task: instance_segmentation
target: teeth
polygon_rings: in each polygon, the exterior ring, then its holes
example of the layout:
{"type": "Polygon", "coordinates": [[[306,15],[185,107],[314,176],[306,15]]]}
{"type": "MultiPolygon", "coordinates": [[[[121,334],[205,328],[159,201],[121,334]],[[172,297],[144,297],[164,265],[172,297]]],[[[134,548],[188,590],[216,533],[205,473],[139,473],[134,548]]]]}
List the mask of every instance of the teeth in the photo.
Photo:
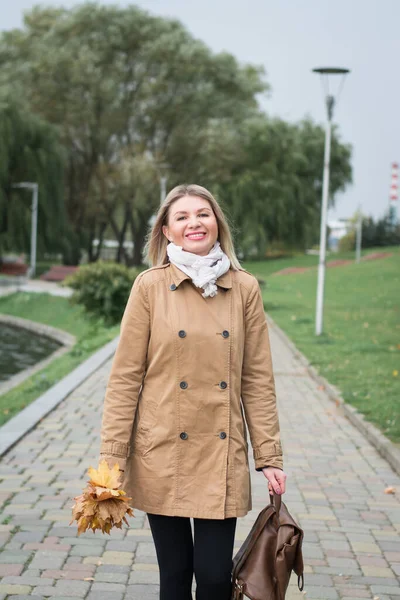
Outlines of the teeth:
{"type": "Polygon", "coordinates": [[[191,238],[199,238],[204,237],[205,234],[189,234],[188,237],[191,238]]]}

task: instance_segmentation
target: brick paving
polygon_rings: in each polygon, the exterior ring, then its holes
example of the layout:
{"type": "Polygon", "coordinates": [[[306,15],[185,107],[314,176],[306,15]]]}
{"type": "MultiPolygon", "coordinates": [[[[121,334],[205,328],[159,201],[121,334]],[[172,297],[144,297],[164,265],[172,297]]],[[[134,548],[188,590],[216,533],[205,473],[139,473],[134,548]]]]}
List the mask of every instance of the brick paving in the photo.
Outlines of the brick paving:
{"type": "MultiPolygon", "coordinates": [[[[76,537],[76,527],[69,526],[72,497],[80,492],[86,481],[86,468],[96,462],[99,445],[99,429],[104,391],[110,364],[108,363],[82,385],[5,456],[0,467],[0,599],[54,598],[60,600],[155,600],[158,596],[158,575],[154,548],[145,515],[137,511],[128,528],[105,536],[89,533],[76,537]]],[[[272,328],[271,334],[288,488],[284,501],[305,530],[306,592],[301,593],[291,584],[286,599],[347,600],[362,599],[400,600],[400,480],[369,443],[344,417],[307,373],[272,328]],[[396,495],[386,495],[383,490],[390,485],[396,488],[396,495]]],[[[267,485],[262,475],[252,472],[254,511],[238,522],[236,548],[240,546],[257,514],[267,501],[267,485]]]]}

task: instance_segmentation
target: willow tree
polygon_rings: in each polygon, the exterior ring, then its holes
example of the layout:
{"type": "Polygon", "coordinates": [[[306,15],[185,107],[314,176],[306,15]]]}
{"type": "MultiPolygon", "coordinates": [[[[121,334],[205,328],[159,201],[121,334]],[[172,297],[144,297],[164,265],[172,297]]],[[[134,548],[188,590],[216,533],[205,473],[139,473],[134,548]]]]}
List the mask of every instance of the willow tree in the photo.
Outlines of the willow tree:
{"type": "Polygon", "coordinates": [[[22,182],[37,182],[39,186],[38,240],[38,253],[63,251],[68,239],[64,207],[63,188],[63,151],[55,128],[32,113],[12,96],[0,99],[0,254],[5,251],[30,252],[31,204],[31,193],[26,190],[13,188],[14,184],[22,182]]]}
{"type": "MultiPolygon", "coordinates": [[[[87,246],[89,255],[93,237],[101,237],[107,224],[114,222],[120,238],[135,230],[135,243],[142,246],[149,208],[143,197],[147,196],[140,174],[131,180],[136,182],[128,198],[123,182],[118,192],[119,179],[114,177],[119,164],[130,153],[139,160],[131,164],[141,165],[147,161],[146,171],[152,162],[156,182],[158,164],[169,164],[169,184],[188,179],[200,181],[205,172],[203,160],[215,145],[212,140],[212,128],[228,122],[234,127],[257,109],[256,95],[267,88],[259,68],[241,65],[228,53],[214,54],[205,44],[195,39],[178,21],[155,17],[133,5],[125,8],[87,3],[69,10],[37,7],[25,15],[23,28],[2,33],[0,40],[1,78],[21,89],[33,112],[59,127],[62,141],[67,153],[65,199],[69,218],[82,246],[87,246]],[[125,227],[126,221],[133,223],[132,227],[125,227]]],[[[155,186],[150,211],[157,206],[159,195],[155,186]]],[[[139,259],[141,253],[135,251],[134,262],[139,259]]]]}
{"type": "MultiPolygon", "coordinates": [[[[241,157],[229,182],[219,188],[219,196],[228,208],[237,227],[236,240],[242,255],[263,257],[270,246],[276,244],[289,248],[304,249],[318,241],[321,204],[324,137],[323,128],[308,120],[297,123],[288,123],[281,120],[260,116],[250,122],[244,124],[238,134],[237,142],[242,148],[241,157]]],[[[352,173],[350,161],[352,148],[340,141],[339,133],[334,129],[332,143],[330,199],[330,206],[334,206],[336,193],[344,190],[351,181],[352,173]]]]}

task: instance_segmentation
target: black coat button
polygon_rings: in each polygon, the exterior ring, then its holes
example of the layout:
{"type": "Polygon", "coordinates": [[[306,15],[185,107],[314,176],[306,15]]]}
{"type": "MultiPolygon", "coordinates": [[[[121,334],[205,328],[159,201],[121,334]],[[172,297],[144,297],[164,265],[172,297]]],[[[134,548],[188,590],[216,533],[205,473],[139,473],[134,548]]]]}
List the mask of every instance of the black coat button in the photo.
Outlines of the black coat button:
{"type": "Polygon", "coordinates": [[[226,439],[227,435],[225,432],[220,432],[219,437],[222,439],[226,439]]]}
{"type": "Polygon", "coordinates": [[[183,440],[187,440],[188,438],[188,434],[186,432],[182,432],[181,434],[180,432],[180,438],[183,440]]]}
{"type": "Polygon", "coordinates": [[[180,338],[182,338],[186,337],[186,332],[184,330],[180,330],[178,334],[180,338]]]}
{"type": "Polygon", "coordinates": [[[228,384],[224,381],[221,381],[219,385],[221,389],[226,389],[228,384]]]}
{"type": "Polygon", "coordinates": [[[187,389],[188,385],[189,384],[185,381],[181,381],[180,384],[180,388],[183,389],[187,389]]]}
{"type": "Polygon", "coordinates": [[[229,331],[225,330],[222,332],[222,336],[225,338],[228,338],[230,334],[229,335],[229,331]]]}
{"type": "Polygon", "coordinates": [[[178,287],[174,284],[172,284],[171,283],[170,288],[171,291],[175,291],[177,288],[178,287]]]}

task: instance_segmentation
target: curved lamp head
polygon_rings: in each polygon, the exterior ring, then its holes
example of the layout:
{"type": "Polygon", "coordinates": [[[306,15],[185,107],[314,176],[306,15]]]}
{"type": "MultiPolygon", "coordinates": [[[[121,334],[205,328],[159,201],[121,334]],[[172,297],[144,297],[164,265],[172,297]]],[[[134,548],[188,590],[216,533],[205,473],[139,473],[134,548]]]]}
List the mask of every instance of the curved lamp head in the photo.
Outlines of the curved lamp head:
{"type": "Polygon", "coordinates": [[[327,108],[328,119],[332,121],[334,107],[338,100],[344,84],[345,77],[350,71],[349,69],[337,67],[320,67],[312,69],[313,72],[319,74],[321,77],[323,87],[325,95],[325,99],[327,108]],[[338,76],[340,77],[339,85],[336,88],[336,92],[332,93],[330,90],[330,82],[338,76]]]}
{"type": "Polygon", "coordinates": [[[322,74],[331,75],[345,75],[350,72],[350,70],[345,68],[329,67],[321,67],[319,68],[314,68],[313,71],[314,72],[322,74]]]}

